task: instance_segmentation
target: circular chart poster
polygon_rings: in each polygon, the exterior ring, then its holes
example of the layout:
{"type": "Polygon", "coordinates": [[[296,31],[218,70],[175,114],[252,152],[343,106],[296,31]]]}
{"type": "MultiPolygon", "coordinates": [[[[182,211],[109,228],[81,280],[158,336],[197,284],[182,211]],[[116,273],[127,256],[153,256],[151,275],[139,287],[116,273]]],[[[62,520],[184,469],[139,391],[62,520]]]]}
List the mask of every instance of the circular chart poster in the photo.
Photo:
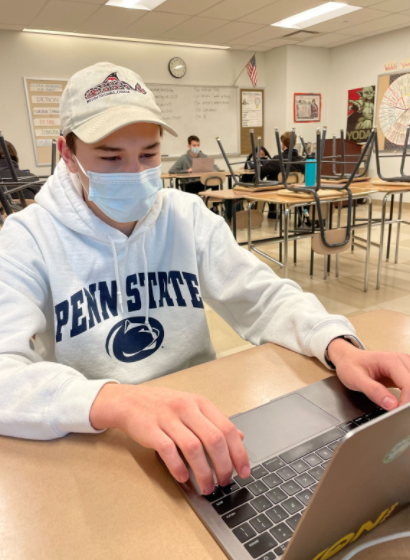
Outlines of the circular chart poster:
{"type": "Polygon", "coordinates": [[[378,140],[380,149],[392,151],[397,150],[401,150],[405,142],[406,130],[410,123],[410,73],[396,73],[392,74],[384,75],[379,76],[377,103],[377,108],[378,140]]]}

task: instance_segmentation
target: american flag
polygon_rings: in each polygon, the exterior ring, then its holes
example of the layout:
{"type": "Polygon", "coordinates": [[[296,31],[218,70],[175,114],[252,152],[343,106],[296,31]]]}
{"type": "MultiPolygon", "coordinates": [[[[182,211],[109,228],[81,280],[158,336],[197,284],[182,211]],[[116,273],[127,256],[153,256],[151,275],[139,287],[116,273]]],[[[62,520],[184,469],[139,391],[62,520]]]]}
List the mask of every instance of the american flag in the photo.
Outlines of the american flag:
{"type": "Polygon", "coordinates": [[[253,55],[251,59],[249,61],[246,66],[248,74],[253,85],[253,87],[257,87],[257,72],[255,55],[253,55]]]}

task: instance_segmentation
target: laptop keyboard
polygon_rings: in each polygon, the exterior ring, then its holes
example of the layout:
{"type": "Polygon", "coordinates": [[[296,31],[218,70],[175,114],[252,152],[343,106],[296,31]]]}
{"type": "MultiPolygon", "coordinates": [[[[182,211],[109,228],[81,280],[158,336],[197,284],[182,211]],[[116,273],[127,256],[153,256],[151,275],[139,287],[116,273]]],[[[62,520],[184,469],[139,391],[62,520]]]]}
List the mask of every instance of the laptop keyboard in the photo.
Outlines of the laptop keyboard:
{"type": "Polygon", "coordinates": [[[229,485],[224,487],[217,486],[212,494],[204,496],[248,552],[251,558],[261,560],[270,560],[281,557],[334,451],[346,433],[386,412],[383,408],[378,408],[353,420],[340,425],[252,468],[250,476],[245,480],[235,475],[229,485]]]}

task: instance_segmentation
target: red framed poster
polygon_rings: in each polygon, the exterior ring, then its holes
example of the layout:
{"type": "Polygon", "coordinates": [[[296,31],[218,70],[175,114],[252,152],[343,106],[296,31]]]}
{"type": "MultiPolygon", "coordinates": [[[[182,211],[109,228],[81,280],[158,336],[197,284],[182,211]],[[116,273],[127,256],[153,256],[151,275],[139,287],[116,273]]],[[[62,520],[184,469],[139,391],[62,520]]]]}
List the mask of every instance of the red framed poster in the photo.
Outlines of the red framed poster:
{"type": "Polygon", "coordinates": [[[321,120],[322,98],[321,93],[294,93],[294,123],[305,123],[320,122],[321,120]]]}

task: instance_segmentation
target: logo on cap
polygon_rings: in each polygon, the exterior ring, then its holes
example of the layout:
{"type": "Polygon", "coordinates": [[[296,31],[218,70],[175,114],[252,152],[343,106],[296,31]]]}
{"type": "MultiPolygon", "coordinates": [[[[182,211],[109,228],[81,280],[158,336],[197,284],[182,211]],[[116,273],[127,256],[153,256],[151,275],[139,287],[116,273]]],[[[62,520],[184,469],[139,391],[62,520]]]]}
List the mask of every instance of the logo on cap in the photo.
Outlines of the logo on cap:
{"type": "Polygon", "coordinates": [[[132,90],[142,94],[147,94],[146,90],[141,87],[139,83],[136,84],[135,88],[126,82],[119,79],[116,72],[113,72],[101,83],[93,87],[86,91],[85,96],[87,103],[108,95],[124,93],[130,93],[132,90]]]}

